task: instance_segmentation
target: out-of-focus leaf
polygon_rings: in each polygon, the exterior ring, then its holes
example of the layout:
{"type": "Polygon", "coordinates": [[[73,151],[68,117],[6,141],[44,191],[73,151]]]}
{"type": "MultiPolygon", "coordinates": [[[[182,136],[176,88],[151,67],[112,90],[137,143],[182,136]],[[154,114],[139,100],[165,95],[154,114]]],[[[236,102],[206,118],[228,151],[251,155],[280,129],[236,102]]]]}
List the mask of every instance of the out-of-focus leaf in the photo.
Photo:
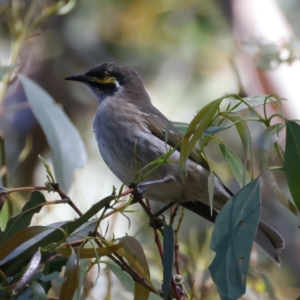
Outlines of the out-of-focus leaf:
{"type": "Polygon", "coordinates": [[[213,280],[217,286],[221,299],[238,299],[245,293],[246,287],[246,279],[249,266],[252,245],[255,238],[259,222],[261,202],[261,196],[260,192],[261,186],[261,179],[257,178],[242,189],[227,202],[218,215],[211,239],[211,249],[217,253],[209,269],[213,280]]]}
{"type": "Polygon", "coordinates": [[[189,126],[189,124],[188,123],[178,122],[173,122],[172,120],[172,123],[183,136],[186,132],[189,126]]]}
{"type": "Polygon", "coordinates": [[[171,283],[172,275],[174,251],[174,232],[172,227],[168,225],[164,225],[163,242],[163,300],[167,300],[169,296],[171,283]]]}
{"type": "Polygon", "coordinates": [[[8,65],[6,66],[0,66],[0,79],[1,81],[3,77],[8,73],[12,71],[16,68],[16,65],[8,65]]]}
{"type": "Polygon", "coordinates": [[[120,281],[123,286],[126,290],[131,292],[134,293],[134,284],[133,280],[129,275],[129,274],[120,269],[117,265],[113,263],[107,262],[107,266],[116,276],[120,281]]]}
{"type": "Polygon", "coordinates": [[[36,281],[32,281],[31,286],[32,291],[32,295],[36,298],[34,299],[43,300],[48,300],[47,294],[46,294],[44,289],[43,288],[41,284],[40,284],[36,281]]]}
{"type": "MultiPolygon", "coordinates": [[[[126,240],[126,241],[123,247],[124,250],[130,255],[135,258],[136,262],[142,267],[144,271],[150,279],[150,272],[147,260],[143,249],[141,245],[134,237],[128,236],[127,235],[126,240]]],[[[134,295],[136,300],[141,299],[148,299],[150,291],[141,285],[139,283],[135,282],[135,288],[134,295]]]]}
{"type": "Polygon", "coordinates": [[[31,105],[32,111],[42,128],[46,136],[48,142],[53,152],[53,163],[56,179],[64,191],[68,191],[71,185],[74,169],[83,167],[86,164],[87,158],[83,142],[76,129],[59,105],[56,104],[48,93],[34,82],[23,75],[18,75],[21,81],[28,101],[31,105]]]}
{"type": "MultiPolygon", "coordinates": [[[[274,97],[269,95],[259,95],[255,96],[252,96],[243,98],[252,108],[263,105],[265,102],[266,98],[268,98],[266,102],[267,103],[273,102],[278,100],[274,97]]],[[[246,104],[242,103],[240,105],[235,108],[232,112],[237,112],[248,108],[248,106],[246,104]]],[[[241,102],[240,101],[240,100],[230,100],[233,106],[241,102]]],[[[282,98],[280,98],[280,100],[285,100],[282,98]]]]}
{"type": "Polygon", "coordinates": [[[27,267],[25,271],[20,278],[16,283],[14,287],[14,291],[17,291],[25,286],[31,279],[35,274],[40,264],[42,256],[41,257],[40,247],[37,252],[34,254],[27,267]]]}
{"type": "Polygon", "coordinates": [[[94,258],[98,256],[106,256],[111,254],[115,252],[121,248],[124,245],[125,239],[120,241],[119,244],[111,246],[104,248],[77,248],[63,247],[55,249],[55,251],[65,257],[70,257],[70,256],[73,252],[74,251],[79,258],[94,258]]]}
{"type": "Polygon", "coordinates": [[[222,153],[231,171],[238,183],[241,188],[246,184],[250,183],[250,178],[248,173],[244,171],[245,167],[237,156],[229,147],[222,143],[219,144],[222,153]]]}
{"type": "Polygon", "coordinates": [[[0,244],[4,243],[7,240],[19,231],[29,226],[33,215],[41,210],[42,206],[41,204],[45,203],[47,201],[46,200],[43,194],[39,192],[35,191],[33,191],[29,200],[24,206],[21,212],[18,214],[10,218],[4,231],[2,232],[0,229],[0,244]]]}
{"type": "Polygon", "coordinates": [[[300,210],[300,186],[299,182],[300,178],[300,125],[293,121],[287,120],[285,121],[286,127],[286,145],[284,159],[284,163],[286,174],[288,184],[291,194],[299,212],[300,210]]]}
{"type": "MultiPolygon", "coordinates": [[[[10,247],[10,251],[14,251],[9,255],[11,256],[5,258],[5,261],[0,261],[1,270],[8,276],[10,276],[14,274],[30,261],[32,255],[33,255],[39,246],[43,248],[51,244],[56,243],[60,243],[64,241],[66,237],[64,233],[71,234],[78,228],[96,214],[103,208],[116,198],[116,196],[108,196],[95,204],[85,213],[79,218],[73,221],[65,222],[58,228],[52,229],[52,228],[40,226],[41,230],[49,230],[49,234],[42,237],[44,238],[37,239],[34,243],[30,243],[25,246],[23,245],[14,250],[18,245],[15,247],[10,247]]],[[[2,251],[7,251],[5,246],[12,238],[0,246],[0,257],[4,257],[2,251]]],[[[17,236],[23,232],[21,231],[16,234],[17,236]]],[[[31,229],[32,227],[25,229],[25,231],[31,229]]],[[[39,233],[35,233],[34,237],[36,235],[39,233]]]]}
{"type": "Polygon", "coordinates": [[[211,215],[213,215],[213,203],[214,191],[215,185],[214,187],[215,180],[215,176],[213,171],[210,171],[210,173],[208,177],[208,188],[209,200],[211,215]]]}
{"type": "Polygon", "coordinates": [[[220,98],[209,103],[203,108],[199,111],[190,124],[182,140],[182,144],[180,154],[180,168],[184,169],[186,161],[195,146],[197,142],[202,136],[204,131],[208,127],[216,113],[221,103],[224,98],[220,98]]]}
{"type": "MultiPolygon", "coordinates": [[[[235,122],[239,121],[239,122],[235,124],[237,130],[242,142],[244,149],[246,153],[245,162],[244,167],[245,165],[244,171],[246,172],[246,165],[248,153],[250,156],[250,164],[251,174],[253,174],[253,165],[254,161],[253,148],[253,144],[251,134],[249,129],[245,122],[240,121],[243,120],[238,116],[231,116],[231,117],[235,122]]],[[[245,172],[244,177],[246,176],[246,173],[245,172]]]]}
{"type": "Polygon", "coordinates": [[[65,271],[64,275],[67,279],[66,280],[62,285],[60,293],[59,299],[72,299],[75,292],[78,286],[79,278],[79,259],[75,251],[72,251],[72,253],[68,260],[65,271]]]}
{"type": "MultiPolygon", "coordinates": [[[[298,216],[298,211],[294,204],[289,200],[279,187],[269,167],[268,159],[269,153],[277,139],[278,139],[279,133],[283,128],[285,124],[276,124],[269,127],[262,132],[258,138],[256,144],[258,165],[262,176],[264,180],[268,186],[273,192],[277,199],[287,208],[297,216],[298,216]]],[[[285,153],[285,160],[287,159],[289,162],[290,157],[285,153]]],[[[295,161],[291,155],[292,160],[290,162],[295,165],[295,161]]]]}

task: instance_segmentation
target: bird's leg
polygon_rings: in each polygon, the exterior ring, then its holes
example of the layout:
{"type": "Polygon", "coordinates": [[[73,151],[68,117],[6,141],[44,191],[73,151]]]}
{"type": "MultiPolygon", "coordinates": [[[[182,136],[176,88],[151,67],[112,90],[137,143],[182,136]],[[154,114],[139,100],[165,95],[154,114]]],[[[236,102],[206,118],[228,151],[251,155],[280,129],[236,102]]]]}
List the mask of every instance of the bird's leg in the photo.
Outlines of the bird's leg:
{"type": "Polygon", "coordinates": [[[160,183],[164,183],[168,182],[172,180],[172,178],[168,176],[162,179],[155,180],[142,182],[138,184],[132,183],[128,187],[134,189],[132,193],[134,197],[134,203],[139,202],[140,204],[144,209],[150,218],[149,225],[154,228],[160,228],[165,224],[165,220],[163,215],[161,219],[158,217],[173,205],[175,203],[170,203],[157,212],[158,213],[152,214],[149,210],[147,206],[145,204],[142,199],[144,194],[146,190],[146,186],[160,183]]]}

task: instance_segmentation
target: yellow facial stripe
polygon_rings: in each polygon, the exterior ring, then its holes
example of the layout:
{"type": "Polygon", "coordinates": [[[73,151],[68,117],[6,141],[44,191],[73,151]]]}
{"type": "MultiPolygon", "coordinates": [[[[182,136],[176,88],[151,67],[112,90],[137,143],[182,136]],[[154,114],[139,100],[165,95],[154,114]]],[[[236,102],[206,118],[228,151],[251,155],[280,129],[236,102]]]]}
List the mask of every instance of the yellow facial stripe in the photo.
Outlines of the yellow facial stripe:
{"type": "Polygon", "coordinates": [[[103,79],[97,78],[98,77],[93,77],[93,79],[94,81],[99,83],[101,84],[105,84],[114,83],[116,82],[116,78],[114,77],[110,77],[108,76],[103,79]]]}

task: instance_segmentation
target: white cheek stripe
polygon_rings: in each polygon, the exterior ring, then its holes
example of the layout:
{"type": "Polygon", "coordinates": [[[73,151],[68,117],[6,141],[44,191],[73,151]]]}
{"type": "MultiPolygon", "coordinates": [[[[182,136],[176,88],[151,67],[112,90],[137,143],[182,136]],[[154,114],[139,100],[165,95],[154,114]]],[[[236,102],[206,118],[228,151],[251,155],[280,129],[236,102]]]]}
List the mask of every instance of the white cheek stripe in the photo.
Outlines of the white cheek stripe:
{"type": "Polygon", "coordinates": [[[119,82],[115,79],[115,84],[118,89],[120,86],[119,82]]]}

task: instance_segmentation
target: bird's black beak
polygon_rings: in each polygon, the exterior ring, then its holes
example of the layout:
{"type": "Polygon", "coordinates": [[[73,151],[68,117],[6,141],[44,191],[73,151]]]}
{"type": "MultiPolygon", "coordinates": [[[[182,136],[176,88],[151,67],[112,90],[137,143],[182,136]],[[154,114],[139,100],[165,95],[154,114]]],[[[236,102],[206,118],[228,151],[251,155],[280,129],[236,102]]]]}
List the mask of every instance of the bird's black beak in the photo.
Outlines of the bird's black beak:
{"type": "Polygon", "coordinates": [[[81,82],[85,83],[83,82],[87,82],[91,81],[91,78],[83,74],[75,74],[77,75],[72,75],[68,77],[65,78],[65,80],[76,81],[81,82]]]}

